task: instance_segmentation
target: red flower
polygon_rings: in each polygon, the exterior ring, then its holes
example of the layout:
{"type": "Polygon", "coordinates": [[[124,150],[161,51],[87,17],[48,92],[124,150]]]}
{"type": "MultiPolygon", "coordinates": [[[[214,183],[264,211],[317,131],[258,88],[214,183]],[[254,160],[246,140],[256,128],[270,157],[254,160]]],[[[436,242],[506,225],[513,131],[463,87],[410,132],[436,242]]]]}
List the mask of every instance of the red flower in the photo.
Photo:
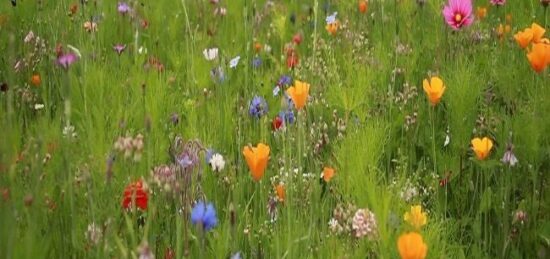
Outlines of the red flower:
{"type": "Polygon", "coordinates": [[[300,44],[302,41],[302,35],[300,33],[296,33],[293,37],[293,41],[296,45],[300,45],[300,44]]]}
{"type": "Polygon", "coordinates": [[[299,62],[298,55],[293,49],[291,49],[287,51],[287,60],[286,58],[287,67],[291,69],[297,66],[299,62]]]}
{"type": "Polygon", "coordinates": [[[125,188],[123,197],[122,206],[125,209],[129,209],[131,204],[135,202],[135,203],[139,209],[146,210],[148,203],[148,195],[146,186],[144,186],[142,179],[130,184],[125,188]]]}
{"type": "Polygon", "coordinates": [[[283,120],[278,116],[277,116],[273,119],[272,124],[272,126],[273,130],[277,130],[280,129],[283,124],[283,120]]]}

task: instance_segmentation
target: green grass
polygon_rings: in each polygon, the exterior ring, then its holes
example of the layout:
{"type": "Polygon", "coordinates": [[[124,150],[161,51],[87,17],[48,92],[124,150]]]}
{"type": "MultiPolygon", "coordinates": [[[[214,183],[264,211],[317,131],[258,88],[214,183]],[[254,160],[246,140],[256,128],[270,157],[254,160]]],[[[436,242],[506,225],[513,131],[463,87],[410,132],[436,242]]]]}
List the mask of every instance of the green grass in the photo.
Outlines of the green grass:
{"type": "MultiPolygon", "coordinates": [[[[550,89],[549,72],[533,73],[524,51],[515,42],[512,35],[536,22],[548,29],[545,10],[537,0],[511,1],[501,8],[490,7],[487,17],[456,33],[443,22],[441,11],[445,1],[429,1],[422,7],[412,0],[370,0],[366,15],[357,11],[357,1],[302,1],[220,0],[228,15],[221,17],[213,14],[216,6],[206,1],[129,1],[136,16],[117,14],[117,1],[57,1],[18,1],[16,8],[7,1],[0,3],[0,79],[9,89],[0,93],[0,258],[138,258],[144,243],[158,259],[172,251],[176,258],[227,258],[240,250],[242,258],[398,258],[397,240],[401,234],[413,230],[402,218],[412,205],[421,204],[428,214],[427,224],[419,231],[428,247],[428,258],[545,258],[550,252],[548,173],[550,169],[550,89]],[[226,161],[225,169],[216,174],[205,161],[205,152],[200,152],[199,163],[186,180],[181,175],[177,180],[179,187],[166,194],[154,181],[151,172],[155,166],[174,164],[173,149],[178,135],[185,141],[198,140],[202,146],[218,151],[226,161]],[[273,96],[273,88],[283,74],[311,84],[310,97],[305,109],[294,113],[297,121],[274,133],[271,122],[284,107],[282,95],[273,96]],[[371,210],[375,214],[378,230],[376,239],[356,238],[349,232],[337,234],[328,227],[336,207],[347,204],[371,210]],[[271,146],[270,160],[262,181],[253,182],[242,151],[244,146],[261,142],[271,146]],[[125,186],[141,178],[149,186],[148,210],[125,211],[121,206],[125,186]],[[189,222],[192,204],[199,199],[214,203],[219,224],[207,233],[189,222]],[[144,145],[140,161],[125,157],[113,147],[119,137],[144,136],[144,145]],[[422,81],[433,75],[441,76],[447,88],[440,104],[432,109],[423,91],[422,81]],[[471,138],[489,136],[495,144],[487,161],[477,161],[470,145],[471,138]],[[82,57],[66,71],[55,64],[57,44],[67,51],[77,48],[82,57]],[[272,221],[267,209],[269,197],[276,197],[273,186],[281,181],[286,185],[286,202],[276,204],[277,219],[272,221]],[[286,67],[287,46],[297,32],[304,40],[295,49],[301,63],[294,70],[286,67]],[[260,120],[249,116],[249,103],[256,94],[265,98],[270,109],[260,120]],[[325,30],[325,16],[337,11],[341,26],[334,37],[325,30]],[[513,168],[500,163],[509,142],[520,162],[513,168]],[[494,30],[509,13],[511,30],[499,40],[494,30]],[[102,230],[98,244],[93,244],[85,234],[92,222],[102,230]],[[327,184],[318,179],[324,167],[336,168],[336,176],[327,184]],[[204,48],[219,48],[219,58],[209,62],[202,55],[204,48]],[[43,47],[22,41],[30,30],[44,42],[43,47]],[[213,79],[211,70],[221,65],[225,78],[222,83],[213,79]],[[82,25],[93,18],[97,23],[97,32],[87,32],[82,25]],[[76,129],[75,139],[62,134],[68,122],[76,129]],[[118,43],[126,44],[126,50],[119,57],[111,48],[118,43]],[[405,200],[401,193],[414,187],[419,194],[405,200]],[[527,218],[522,224],[513,219],[518,211],[526,212],[527,218]],[[228,62],[238,54],[242,59],[236,68],[230,68],[228,62]],[[37,87],[30,82],[32,74],[39,74],[43,82],[37,87]],[[158,60],[164,68],[158,72],[150,60],[158,60]],[[13,66],[19,61],[28,64],[17,71],[13,66]],[[259,67],[252,66],[254,57],[262,59],[259,67]],[[79,6],[75,14],[69,15],[72,4],[79,6]],[[173,114],[180,116],[178,124],[170,121],[173,114]],[[254,48],[255,42],[264,46],[258,53],[254,48]],[[143,19],[150,25],[142,28],[143,19]],[[45,107],[36,111],[35,104],[45,107]]],[[[489,6],[488,0],[474,1],[474,7],[489,6]]]]}

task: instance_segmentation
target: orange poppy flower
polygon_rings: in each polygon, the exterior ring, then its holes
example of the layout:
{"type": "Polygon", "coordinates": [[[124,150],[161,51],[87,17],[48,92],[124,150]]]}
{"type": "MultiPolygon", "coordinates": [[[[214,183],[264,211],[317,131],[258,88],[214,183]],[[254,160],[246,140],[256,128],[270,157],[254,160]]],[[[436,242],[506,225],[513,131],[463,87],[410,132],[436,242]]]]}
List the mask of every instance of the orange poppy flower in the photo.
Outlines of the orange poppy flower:
{"type": "Polygon", "coordinates": [[[275,191],[279,202],[283,202],[284,203],[286,195],[285,188],[286,187],[282,184],[279,184],[275,186],[275,191]]]}
{"type": "Polygon", "coordinates": [[[507,24],[506,25],[500,24],[499,25],[496,30],[496,31],[498,38],[502,40],[506,34],[508,34],[511,30],[511,26],[507,24]]]}
{"type": "Polygon", "coordinates": [[[422,237],[419,233],[415,232],[409,232],[411,233],[402,234],[399,238],[397,244],[399,253],[402,259],[422,259],[426,257],[428,248],[424,242],[422,237]]]}
{"type": "Polygon", "coordinates": [[[483,139],[477,138],[475,138],[471,140],[472,148],[478,160],[485,160],[488,156],[489,155],[493,145],[492,139],[485,137],[483,139]]]}
{"type": "Polygon", "coordinates": [[[323,173],[322,177],[325,182],[329,182],[334,176],[335,174],[335,170],[333,168],[329,167],[324,167],[323,172],[323,173]]]}
{"type": "Polygon", "coordinates": [[[479,19],[481,20],[485,18],[487,14],[487,8],[485,7],[478,7],[477,10],[476,14],[479,19]]]}
{"type": "Polygon", "coordinates": [[[533,39],[532,39],[534,43],[540,43],[543,38],[545,31],[545,29],[536,23],[534,23],[531,25],[531,29],[533,34],[533,39]]]}
{"type": "Polygon", "coordinates": [[[262,45],[261,43],[257,42],[254,44],[254,48],[256,52],[260,52],[261,51],[263,46],[262,45]]]}
{"type": "Polygon", "coordinates": [[[429,82],[426,78],[423,81],[423,88],[432,106],[433,106],[437,105],[440,101],[441,98],[444,93],[446,88],[441,78],[437,77],[432,77],[429,82]]]}
{"type": "Polygon", "coordinates": [[[530,43],[533,39],[533,32],[532,30],[528,28],[515,34],[514,37],[516,41],[521,48],[526,48],[530,43]]]}
{"type": "Polygon", "coordinates": [[[36,74],[32,75],[31,79],[31,83],[35,86],[37,87],[40,86],[41,82],[41,78],[39,74],[36,74]]]}
{"type": "Polygon", "coordinates": [[[527,55],[527,57],[533,69],[534,70],[538,73],[540,73],[545,70],[548,65],[550,62],[550,45],[543,43],[536,43],[538,44],[534,44],[532,49],[531,50],[527,55]]]}
{"type": "Polygon", "coordinates": [[[358,8],[361,13],[366,13],[367,9],[368,9],[368,5],[367,0],[360,0],[358,4],[358,8]]]}
{"type": "Polygon", "coordinates": [[[252,177],[255,181],[259,181],[263,176],[266,169],[270,151],[270,147],[262,143],[258,143],[257,147],[245,146],[243,149],[243,155],[244,155],[251,173],[252,177]]]}
{"type": "Polygon", "coordinates": [[[512,15],[511,14],[507,14],[505,17],[506,23],[511,24],[512,20],[512,15]]]}
{"type": "Polygon", "coordinates": [[[307,99],[309,95],[310,84],[300,81],[296,80],[293,86],[287,89],[287,93],[291,98],[294,104],[297,109],[302,109],[305,105],[307,101],[307,99]]]}
{"type": "Polygon", "coordinates": [[[339,28],[339,23],[340,22],[336,21],[335,22],[327,24],[325,28],[326,28],[327,32],[328,32],[333,36],[334,36],[339,28]]]}

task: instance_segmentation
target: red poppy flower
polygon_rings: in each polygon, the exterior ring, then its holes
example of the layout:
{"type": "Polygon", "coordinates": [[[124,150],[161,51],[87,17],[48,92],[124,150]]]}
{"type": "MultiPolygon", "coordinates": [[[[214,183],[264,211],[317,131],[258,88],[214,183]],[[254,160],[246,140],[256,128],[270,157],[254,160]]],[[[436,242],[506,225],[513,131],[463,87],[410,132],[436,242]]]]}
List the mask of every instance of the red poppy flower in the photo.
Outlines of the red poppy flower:
{"type": "Polygon", "coordinates": [[[274,118],[272,122],[272,126],[273,130],[276,130],[280,129],[283,124],[283,120],[278,116],[274,118]]]}
{"type": "Polygon", "coordinates": [[[137,181],[132,183],[131,183],[125,188],[123,197],[122,206],[125,209],[129,209],[131,205],[135,200],[135,205],[140,209],[145,210],[147,209],[148,201],[148,195],[146,187],[141,179],[137,181]]]}
{"type": "Polygon", "coordinates": [[[296,33],[293,37],[293,41],[296,45],[300,45],[300,44],[302,41],[302,35],[300,33],[296,33]]]}
{"type": "Polygon", "coordinates": [[[299,62],[298,55],[293,49],[287,51],[287,60],[286,58],[287,67],[291,69],[297,66],[299,62]]]}

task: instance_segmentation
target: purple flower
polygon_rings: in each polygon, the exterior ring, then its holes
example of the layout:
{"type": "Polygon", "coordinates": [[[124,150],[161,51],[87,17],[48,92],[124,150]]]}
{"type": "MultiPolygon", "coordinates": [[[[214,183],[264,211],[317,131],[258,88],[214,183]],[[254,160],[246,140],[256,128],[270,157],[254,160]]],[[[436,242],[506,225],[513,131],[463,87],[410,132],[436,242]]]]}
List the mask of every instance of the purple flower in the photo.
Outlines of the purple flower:
{"type": "Polygon", "coordinates": [[[126,46],[127,45],[117,44],[114,47],[113,45],[113,50],[119,55],[121,55],[124,50],[125,50],[126,46]]]}
{"type": "Polygon", "coordinates": [[[284,75],[282,76],[281,76],[277,84],[279,86],[288,86],[292,84],[292,78],[290,76],[284,75]]]}
{"type": "Polygon", "coordinates": [[[294,123],[295,119],[295,118],[294,114],[292,110],[289,110],[285,111],[281,111],[278,115],[285,124],[290,124],[294,123]]]}
{"type": "Polygon", "coordinates": [[[190,158],[188,154],[184,154],[178,158],[177,161],[180,166],[185,169],[192,166],[194,164],[192,159],[190,158]]]}
{"type": "Polygon", "coordinates": [[[517,158],[513,152],[513,145],[509,144],[508,144],[505,152],[501,160],[501,162],[512,167],[519,162],[517,158]]]}
{"type": "Polygon", "coordinates": [[[177,125],[178,124],[180,120],[179,115],[178,113],[173,113],[170,117],[171,122],[175,125],[177,125]]]}
{"type": "Polygon", "coordinates": [[[205,157],[206,163],[209,164],[211,159],[214,154],[216,154],[216,152],[212,149],[208,148],[210,149],[207,149],[205,157]]]}
{"type": "Polygon", "coordinates": [[[491,0],[490,2],[492,5],[501,6],[505,4],[506,2],[506,0],[491,0]]]}
{"type": "Polygon", "coordinates": [[[127,14],[130,10],[130,6],[125,2],[118,2],[117,9],[119,13],[125,15],[123,14],[127,14]]]}
{"type": "Polygon", "coordinates": [[[459,30],[463,27],[470,26],[473,22],[472,5],[471,0],[449,0],[448,5],[445,6],[443,10],[443,14],[445,18],[446,23],[454,30],[459,30]]]}
{"type": "Polygon", "coordinates": [[[63,54],[57,58],[57,64],[64,68],[64,69],[68,69],[72,63],[79,59],[78,58],[76,54],[72,53],[65,53],[67,54],[63,54]]]}
{"type": "Polygon", "coordinates": [[[216,216],[216,212],[212,203],[205,204],[203,201],[199,201],[193,208],[191,214],[191,222],[196,225],[200,225],[205,231],[208,231],[217,225],[218,220],[216,216]]]}
{"type": "Polygon", "coordinates": [[[268,107],[266,102],[265,99],[259,96],[255,96],[250,102],[249,111],[250,116],[257,118],[259,118],[264,115],[268,112],[268,107]]]}
{"type": "Polygon", "coordinates": [[[262,62],[261,58],[256,56],[255,58],[254,56],[252,63],[254,68],[258,68],[262,63],[262,62]]]}

